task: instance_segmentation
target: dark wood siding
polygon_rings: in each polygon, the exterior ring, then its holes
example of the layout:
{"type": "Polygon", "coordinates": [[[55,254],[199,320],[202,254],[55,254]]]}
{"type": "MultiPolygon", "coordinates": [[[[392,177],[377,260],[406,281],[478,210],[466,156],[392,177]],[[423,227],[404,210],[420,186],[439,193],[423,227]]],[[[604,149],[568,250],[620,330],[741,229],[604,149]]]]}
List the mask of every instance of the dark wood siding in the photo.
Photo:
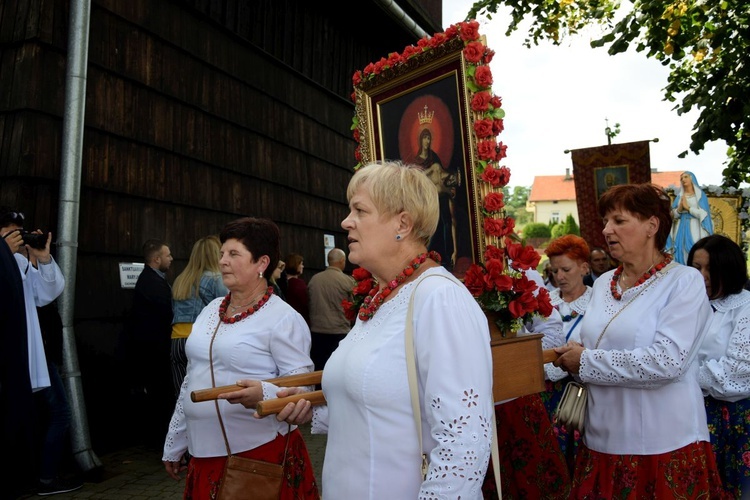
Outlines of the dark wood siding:
{"type": "MultiPolygon", "coordinates": [[[[345,189],[352,174],[355,146],[350,129],[353,112],[351,77],[354,71],[390,52],[400,50],[417,39],[395,23],[374,1],[359,2],[356,19],[343,16],[338,2],[313,2],[298,0],[92,0],[85,116],[75,285],[75,327],[84,378],[99,369],[111,369],[110,358],[116,358],[132,291],[120,289],[118,262],[142,262],[141,243],[150,237],[167,240],[175,259],[168,277],[170,281],[183,269],[195,239],[219,231],[226,222],[246,214],[271,218],[282,230],[281,254],[296,252],[305,256],[305,278],[324,268],[323,234],[334,234],[338,246],[346,247],[340,223],[347,213],[345,189]]],[[[69,6],[66,0],[7,0],[0,3],[0,204],[15,206],[27,213],[28,225],[57,233],[69,6]]]]}

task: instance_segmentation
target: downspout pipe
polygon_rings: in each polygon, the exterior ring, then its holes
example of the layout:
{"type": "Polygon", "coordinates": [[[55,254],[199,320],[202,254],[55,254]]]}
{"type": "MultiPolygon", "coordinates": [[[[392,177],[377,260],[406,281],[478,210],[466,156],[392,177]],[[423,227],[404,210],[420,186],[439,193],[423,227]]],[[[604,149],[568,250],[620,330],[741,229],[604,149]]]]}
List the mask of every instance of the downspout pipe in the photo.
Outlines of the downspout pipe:
{"type": "Polygon", "coordinates": [[[375,2],[381,6],[385,11],[389,13],[406,29],[413,34],[418,39],[431,36],[426,32],[393,0],[375,0],[375,2]]]}
{"type": "Polygon", "coordinates": [[[75,460],[83,472],[103,466],[91,447],[87,416],[73,326],[76,277],[83,139],[85,107],[91,0],[70,0],[70,9],[65,87],[65,97],[62,135],[62,162],[60,176],[58,237],[57,246],[57,260],[66,279],[66,287],[57,302],[63,325],[63,367],[61,375],[69,397],[72,418],[70,431],[72,448],[75,460]]]}

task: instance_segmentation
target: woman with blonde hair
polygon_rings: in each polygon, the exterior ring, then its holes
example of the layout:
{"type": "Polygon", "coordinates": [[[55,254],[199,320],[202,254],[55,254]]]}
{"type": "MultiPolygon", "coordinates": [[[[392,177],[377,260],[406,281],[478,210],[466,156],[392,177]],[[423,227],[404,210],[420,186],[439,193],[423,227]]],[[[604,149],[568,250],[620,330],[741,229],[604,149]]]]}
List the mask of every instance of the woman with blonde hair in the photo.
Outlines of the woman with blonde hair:
{"type": "MultiPolygon", "coordinates": [[[[356,171],[347,188],[350,212],[341,224],[347,235],[350,262],[369,271],[378,282],[359,310],[356,323],[329,358],[323,371],[322,386],[328,405],[311,407],[308,400],[288,405],[276,417],[297,425],[312,421],[312,433],[328,433],[321,481],[327,500],[349,499],[482,498],[481,486],[489,462],[493,419],[492,392],[492,367],[487,318],[465,286],[440,264],[440,256],[426,248],[438,223],[438,195],[431,182],[418,168],[393,162],[367,164],[356,171]],[[407,373],[407,359],[415,361],[415,405],[420,406],[421,444],[416,428],[407,373]],[[407,322],[413,330],[413,353],[406,353],[407,322]],[[422,453],[427,454],[428,468],[425,477],[421,471],[422,453]]],[[[287,388],[277,394],[282,396],[305,389],[287,388]]]]}
{"type": "Polygon", "coordinates": [[[186,373],[187,359],[185,352],[185,343],[192,330],[192,326],[199,313],[215,298],[225,296],[229,290],[224,286],[219,268],[219,261],[221,245],[218,236],[210,235],[197,240],[193,246],[187,266],[176,279],[172,287],[173,318],[170,355],[175,396],[178,395],[186,373]]]}

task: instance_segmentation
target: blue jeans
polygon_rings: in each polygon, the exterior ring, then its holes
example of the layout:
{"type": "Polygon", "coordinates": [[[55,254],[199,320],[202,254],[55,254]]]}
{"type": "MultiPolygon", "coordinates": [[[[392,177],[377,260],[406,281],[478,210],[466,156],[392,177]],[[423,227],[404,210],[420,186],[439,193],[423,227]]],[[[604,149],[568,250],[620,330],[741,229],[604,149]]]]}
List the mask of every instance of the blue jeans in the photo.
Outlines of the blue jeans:
{"type": "Polygon", "coordinates": [[[59,468],[68,437],[68,432],[71,420],[71,412],[66,392],[57,367],[53,362],[48,361],[48,367],[51,385],[35,394],[43,404],[47,413],[47,426],[42,445],[39,478],[43,481],[50,481],[57,477],[59,468]]]}

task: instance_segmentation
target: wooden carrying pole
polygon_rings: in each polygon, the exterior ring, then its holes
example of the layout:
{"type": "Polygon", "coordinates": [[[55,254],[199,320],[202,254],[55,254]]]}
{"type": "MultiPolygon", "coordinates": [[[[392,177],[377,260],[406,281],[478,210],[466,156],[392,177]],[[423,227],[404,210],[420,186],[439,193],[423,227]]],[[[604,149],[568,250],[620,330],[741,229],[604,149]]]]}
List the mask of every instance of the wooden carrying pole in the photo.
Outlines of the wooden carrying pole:
{"type": "MultiPolygon", "coordinates": [[[[319,405],[327,403],[322,391],[318,390],[280,398],[261,401],[256,405],[256,411],[261,417],[279,413],[288,403],[304,399],[310,401],[312,405],[319,405]]],[[[266,380],[281,387],[293,387],[319,384],[322,376],[322,370],[308,373],[266,380]]],[[[191,401],[196,402],[202,402],[216,399],[221,394],[237,390],[242,387],[232,383],[232,385],[223,386],[195,391],[191,392],[191,401]]],[[[559,356],[553,349],[542,350],[542,363],[554,362],[559,356]]]]}

